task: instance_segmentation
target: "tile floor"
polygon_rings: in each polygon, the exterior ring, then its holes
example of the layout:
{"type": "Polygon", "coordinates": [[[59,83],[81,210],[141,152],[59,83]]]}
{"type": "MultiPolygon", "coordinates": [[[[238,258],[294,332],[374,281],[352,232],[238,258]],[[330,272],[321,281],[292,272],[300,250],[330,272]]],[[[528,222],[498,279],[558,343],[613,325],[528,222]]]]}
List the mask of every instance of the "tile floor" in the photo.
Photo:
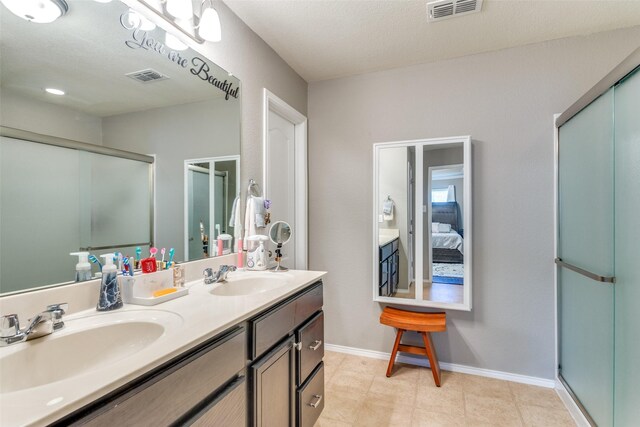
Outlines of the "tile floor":
{"type": "Polygon", "coordinates": [[[511,382],[458,373],[442,372],[442,387],[436,388],[429,368],[396,363],[391,379],[385,377],[387,361],[325,351],[325,408],[315,427],[378,426],[542,426],[546,427],[563,426],[575,426],[573,420],[554,390],[511,382]]]}

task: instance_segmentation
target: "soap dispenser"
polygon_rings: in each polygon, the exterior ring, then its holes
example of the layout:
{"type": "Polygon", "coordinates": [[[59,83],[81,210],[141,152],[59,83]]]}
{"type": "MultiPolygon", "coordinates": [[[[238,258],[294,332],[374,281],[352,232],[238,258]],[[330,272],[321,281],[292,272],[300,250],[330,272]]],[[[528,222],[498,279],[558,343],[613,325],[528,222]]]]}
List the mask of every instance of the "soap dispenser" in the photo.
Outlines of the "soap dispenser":
{"type": "Polygon", "coordinates": [[[256,244],[254,243],[258,241],[258,247],[254,249],[249,249],[247,253],[247,269],[250,270],[258,270],[258,271],[267,269],[267,256],[266,251],[264,246],[264,242],[268,240],[268,236],[260,235],[253,235],[246,238],[250,245],[256,244]]]}
{"type": "Polygon", "coordinates": [[[91,280],[92,276],[91,269],[91,265],[88,260],[89,252],[75,252],[69,254],[72,256],[78,256],[79,258],[76,267],[75,281],[79,282],[91,280]]]}
{"type": "Polygon", "coordinates": [[[115,254],[111,253],[100,255],[104,260],[104,264],[102,268],[102,274],[99,300],[96,309],[99,311],[108,311],[121,308],[123,305],[122,299],[117,279],[117,269],[113,262],[115,254]]]}

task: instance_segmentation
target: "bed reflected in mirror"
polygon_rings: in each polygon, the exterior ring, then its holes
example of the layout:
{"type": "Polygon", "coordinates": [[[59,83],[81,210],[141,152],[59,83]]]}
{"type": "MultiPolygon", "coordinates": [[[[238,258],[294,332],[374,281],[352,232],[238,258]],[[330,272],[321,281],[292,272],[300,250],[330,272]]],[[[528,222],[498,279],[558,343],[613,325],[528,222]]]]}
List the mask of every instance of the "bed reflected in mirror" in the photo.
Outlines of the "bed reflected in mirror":
{"type": "Polygon", "coordinates": [[[471,145],[469,137],[437,139],[374,144],[374,208],[375,212],[374,245],[374,300],[410,305],[467,310],[471,309],[471,247],[470,243],[471,221],[471,145]]]}

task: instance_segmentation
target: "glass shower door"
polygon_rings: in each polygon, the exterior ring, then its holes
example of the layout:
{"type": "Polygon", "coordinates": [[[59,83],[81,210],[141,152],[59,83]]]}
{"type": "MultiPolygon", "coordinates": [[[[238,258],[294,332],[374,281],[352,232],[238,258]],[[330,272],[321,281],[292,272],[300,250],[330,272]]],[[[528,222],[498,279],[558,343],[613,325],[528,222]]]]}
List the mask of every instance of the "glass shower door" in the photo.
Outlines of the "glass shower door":
{"type": "Polygon", "coordinates": [[[559,369],[561,377],[584,407],[597,425],[604,427],[613,425],[614,311],[614,286],[606,280],[614,275],[614,201],[613,114],[614,103],[613,90],[609,90],[559,129],[559,204],[558,269],[559,369]]]}

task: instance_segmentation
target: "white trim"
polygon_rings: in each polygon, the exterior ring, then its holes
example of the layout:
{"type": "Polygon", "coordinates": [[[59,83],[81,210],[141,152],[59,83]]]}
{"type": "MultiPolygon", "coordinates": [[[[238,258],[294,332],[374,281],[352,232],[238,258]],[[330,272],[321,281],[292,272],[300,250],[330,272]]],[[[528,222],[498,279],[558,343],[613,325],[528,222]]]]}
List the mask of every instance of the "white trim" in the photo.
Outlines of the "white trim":
{"type": "MultiPolygon", "coordinates": [[[[373,143],[373,186],[372,209],[373,215],[372,228],[373,242],[372,246],[373,292],[373,301],[377,302],[445,309],[467,311],[471,311],[472,307],[472,194],[471,136],[451,137],[377,143],[373,143]],[[463,303],[448,303],[428,301],[423,299],[423,287],[415,286],[416,298],[410,299],[378,296],[379,275],[378,246],[378,210],[380,205],[379,196],[379,158],[380,150],[385,148],[408,147],[415,147],[414,189],[416,194],[415,199],[415,211],[414,240],[416,249],[414,253],[415,283],[423,283],[424,270],[423,259],[423,223],[422,219],[424,215],[423,210],[424,203],[423,196],[424,191],[423,151],[424,146],[460,143],[463,145],[464,183],[464,202],[465,208],[463,213],[465,246],[463,303]]],[[[430,201],[430,191],[428,198],[430,201]]]]}
{"type": "Polygon", "coordinates": [[[307,117],[302,114],[264,87],[263,92],[263,142],[262,146],[263,162],[263,181],[264,197],[268,199],[269,185],[267,172],[269,121],[269,112],[273,111],[294,124],[295,140],[295,218],[295,232],[293,236],[295,240],[295,265],[297,270],[307,270],[308,262],[308,205],[307,198],[308,191],[307,138],[307,117]]]}
{"type": "MultiPolygon", "coordinates": [[[[538,386],[548,388],[556,388],[556,381],[552,379],[548,379],[523,375],[468,366],[443,362],[439,362],[440,368],[447,371],[498,379],[508,381],[538,386]]],[[[390,353],[331,344],[326,343],[324,350],[389,361],[390,353]]],[[[429,367],[429,363],[426,357],[417,356],[399,353],[396,358],[396,362],[410,364],[418,366],[429,367]]]]}
{"type": "Polygon", "coordinates": [[[580,409],[570,395],[562,383],[558,379],[555,384],[555,388],[556,392],[563,403],[572,417],[578,427],[591,427],[591,425],[580,409]]]}

